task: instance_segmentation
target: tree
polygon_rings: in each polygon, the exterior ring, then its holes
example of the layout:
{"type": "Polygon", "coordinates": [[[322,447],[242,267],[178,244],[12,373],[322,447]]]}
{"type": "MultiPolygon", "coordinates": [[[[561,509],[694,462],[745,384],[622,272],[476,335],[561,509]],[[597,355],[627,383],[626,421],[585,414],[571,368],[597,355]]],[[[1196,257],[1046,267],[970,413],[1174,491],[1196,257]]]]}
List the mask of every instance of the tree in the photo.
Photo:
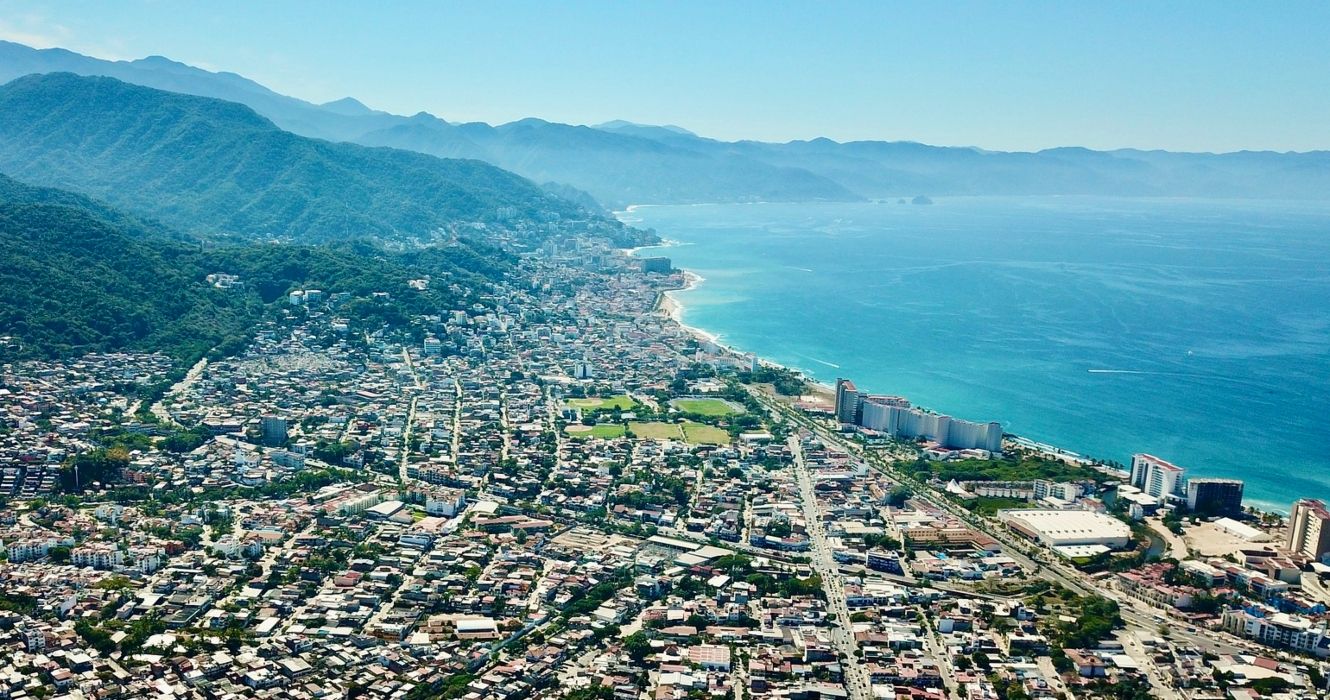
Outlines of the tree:
{"type": "Polygon", "coordinates": [[[891,489],[887,497],[887,504],[893,507],[902,507],[913,495],[912,491],[907,487],[903,485],[897,485],[891,489]]]}
{"type": "Polygon", "coordinates": [[[640,630],[628,636],[624,641],[624,648],[626,653],[636,662],[641,662],[651,653],[650,641],[645,631],[640,630]]]}

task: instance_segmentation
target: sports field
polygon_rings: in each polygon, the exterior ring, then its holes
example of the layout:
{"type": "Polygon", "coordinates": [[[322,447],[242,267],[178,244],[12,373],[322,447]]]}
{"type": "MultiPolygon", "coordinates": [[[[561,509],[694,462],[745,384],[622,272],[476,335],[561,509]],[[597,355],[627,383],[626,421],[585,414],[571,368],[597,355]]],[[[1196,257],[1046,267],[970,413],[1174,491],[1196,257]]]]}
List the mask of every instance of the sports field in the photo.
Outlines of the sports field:
{"type": "Polygon", "coordinates": [[[659,422],[630,422],[630,429],[639,439],[660,440],[670,439],[675,440],[683,440],[683,435],[678,424],[659,422]]]}
{"type": "Polygon", "coordinates": [[[671,405],[681,411],[708,416],[725,416],[744,412],[742,408],[726,400],[709,398],[680,398],[670,401],[671,405]]]}
{"type": "Polygon", "coordinates": [[[595,438],[610,439],[620,437],[624,435],[624,427],[620,424],[600,424],[593,426],[588,426],[577,424],[572,424],[565,427],[565,433],[574,438],[595,438]]]}
{"type": "Polygon", "coordinates": [[[694,444],[703,444],[722,445],[729,444],[730,440],[729,433],[722,429],[699,423],[683,423],[683,432],[687,441],[694,444]]]}
{"type": "Polygon", "coordinates": [[[633,408],[637,403],[627,395],[617,395],[603,398],[599,397],[569,399],[567,403],[570,407],[585,410],[593,410],[600,409],[611,410],[616,407],[625,410],[633,408]]]}

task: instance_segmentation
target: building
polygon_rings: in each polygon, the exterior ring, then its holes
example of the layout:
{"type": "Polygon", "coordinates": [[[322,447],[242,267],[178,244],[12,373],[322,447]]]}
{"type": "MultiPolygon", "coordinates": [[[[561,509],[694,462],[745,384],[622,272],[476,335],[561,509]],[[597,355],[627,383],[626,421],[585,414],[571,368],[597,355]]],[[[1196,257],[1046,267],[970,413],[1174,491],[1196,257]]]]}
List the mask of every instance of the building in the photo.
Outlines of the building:
{"type": "Polygon", "coordinates": [[[1035,509],[1031,510],[1007,510],[999,512],[999,517],[1011,530],[1052,548],[1065,547],[1101,546],[1108,549],[1124,548],[1131,540],[1131,532],[1127,525],[1114,517],[1090,511],[1076,510],[1035,509]]]}
{"type": "Polygon", "coordinates": [[[1242,510],[1244,483],[1240,480],[1209,478],[1188,479],[1186,487],[1188,509],[1193,512],[1209,515],[1233,515],[1240,514],[1242,510]]]}
{"type": "Polygon", "coordinates": [[[465,491],[453,488],[444,488],[440,489],[432,489],[425,494],[425,509],[427,514],[436,516],[453,517],[461,511],[465,504],[465,491]]]}
{"type": "Polygon", "coordinates": [[[270,415],[261,417],[260,426],[261,438],[264,445],[269,446],[280,446],[285,444],[288,439],[288,428],[287,419],[270,415]]]}
{"type": "Polygon", "coordinates": [[[117,546],[106,544],[95,543],[74,548],[71,552],[70,562],[75,566],[99,569],[112,569],[124,563],[124,554],[117,546]]]}
{"type": "Polygon", "coordinates": [[[1040,499],[1051,498],[1069,502],[1079,499],[1083,493],[1083,489],[1079,484],[1068,482],[1054,482],[1046,480],[1035,480],[1033,484],[1034,497],[1040,499]]]}
{"type": "Polygon", "coordinates": [[[1318,560],[1330,550],[1330,514],[1324,502],[1314,499],[1302,499],[1294,503],[1292,512],[1289,519],[1289,527],[1284,547],[1291,553],[1304,555],[1318,560]]]}
{"type": "Polygon", "coordinates": [[[1142,490],[1145,494],[1164,500],[1183,497],[1185,493],[1183,486],[1185,473],[1184,469],[1152,455],[1141,453],[1133,455],[1130,474],[1130,484],[1142,490]]]}
{"type": "Polygon", "coordinates": [[[911,440],[923,437],[949,449],[981,449],[993,452],[1001,452],[1003,431],[1001,424],[996,422],[979,423],[956,419],[946,415],[933,413],[910,407],[908,403],[898,397],[864,397],[850,385],[843,393],[838,387],[838,416],[843,423],[849,414],[850,401],[855,399],[855,424],[900,439],[911,440]],[[844,395],[844,414],[840,409],[842,392],[844,395]]]}
{"type": "Polygon", "coordinates": [[[645,273],[660,273],[669,274],[673,269],[671,258],[665,257],[647,257],[641,259],[641,270],[645,273]]]}
{"type": "Polygon", "coordinates": [[[838,378],[836,382],[835,413],[839,422],[858,425],[860,421],[861,410],[863,395],[858,391],[856,386],[851,380],[838,378]]]}
{"type": "Polygon", "coordinates": [[[1221,622],[1223,629],[1233,634],[1254,640],[1268,646],[1291,649],[1323,658],[1330,656],[1330,638],[1327,634],[1326,622],[1279,612],[1245,609],[1232,609],[1224,611],[1221,622]]]}

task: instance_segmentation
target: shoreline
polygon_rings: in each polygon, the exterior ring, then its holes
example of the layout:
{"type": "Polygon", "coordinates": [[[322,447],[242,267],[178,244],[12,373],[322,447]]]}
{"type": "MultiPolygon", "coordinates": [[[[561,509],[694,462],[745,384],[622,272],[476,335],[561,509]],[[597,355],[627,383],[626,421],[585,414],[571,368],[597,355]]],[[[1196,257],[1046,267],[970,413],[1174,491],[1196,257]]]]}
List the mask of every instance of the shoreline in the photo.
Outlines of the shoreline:
{"type": "MultiPolygon", "coordinates": [[[[728,354],[738,357],[753,356],[763,365],[785,369],[797,373],[809,386],[809,393],[803,396],[818,401],[834,403],[835,387],[812,377],[809,372],[800,368],[788,366],[744,351],[721,341],[722,335],[687,324],[682,317],[686,307],[674,294],[694,290],[707,280],[701,275],[679,267],[684,279],[683,286],[667,289],[658,294],[653,310],[664,315],[687,333],[700,341],[708,343],[728,354]]],[[[1105,464],[1097,464],[1096,458],[1044,441],[1004,431],[1004,436],[1022,448],[1033,450],[1048,457],[1072,461],[1125,481],[1130,472],[1105,464]]],[[[1287,517],[1290,506],[1262,500],[1244,498],[1245,506],[1259,513],[1268,513],[1287,517]]],[[[681,243],[663,239],[661,244],[620,250],[627,257],[634,257],[642,249],[673,247],[681,243]]]]}

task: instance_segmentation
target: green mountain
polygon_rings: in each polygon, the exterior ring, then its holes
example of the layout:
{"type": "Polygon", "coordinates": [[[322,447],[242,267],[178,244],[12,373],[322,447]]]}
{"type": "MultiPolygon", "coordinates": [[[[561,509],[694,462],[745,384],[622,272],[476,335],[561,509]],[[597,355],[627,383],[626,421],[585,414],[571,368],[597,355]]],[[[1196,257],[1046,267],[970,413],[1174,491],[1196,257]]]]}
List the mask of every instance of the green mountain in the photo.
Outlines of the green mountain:
{"type": "Polygon", "coordinates": [[[0,338],[0,360],[28,357],[57,357],[92,351],[130,350],[161,351],[187,362],[213,349],[224,354],[240,350],[258,322],[283,308],[289,290],[311,288],[350,296],[336,311],[361,329],[407,325],[412,314],[437,312],[475,303],[481,290],[511,269],[512,257],[483,244],[465,241],[406,252],[391,252],[364,241],[320,245],[262,244],[210,247],[77,194],[25,185],[0,174],[0,338]],[[207,281],[208,274],[238,274],[242,285],[222,290],[207,281]],[[432,284],[424,291],[408,288],[407,281],[428,276],[432,284]],[[375,296],[373,292],[389,292],[387,300],[375,296]]]}
{"type": "Polygon", "coordinates": [[[106,78],[49,74],[25,76],[0,87],[0,170],[34,183],[79,191],[193,234],[307,242],[368,238],[388,240],[446,240],[458,232],[481,231],[493,236],[535,236],[545,222],[599,218],[518,176],[479,161],[442,159],[408,151],[331,143],[287,133],[242,105],[141,87],[106,78]]]}

